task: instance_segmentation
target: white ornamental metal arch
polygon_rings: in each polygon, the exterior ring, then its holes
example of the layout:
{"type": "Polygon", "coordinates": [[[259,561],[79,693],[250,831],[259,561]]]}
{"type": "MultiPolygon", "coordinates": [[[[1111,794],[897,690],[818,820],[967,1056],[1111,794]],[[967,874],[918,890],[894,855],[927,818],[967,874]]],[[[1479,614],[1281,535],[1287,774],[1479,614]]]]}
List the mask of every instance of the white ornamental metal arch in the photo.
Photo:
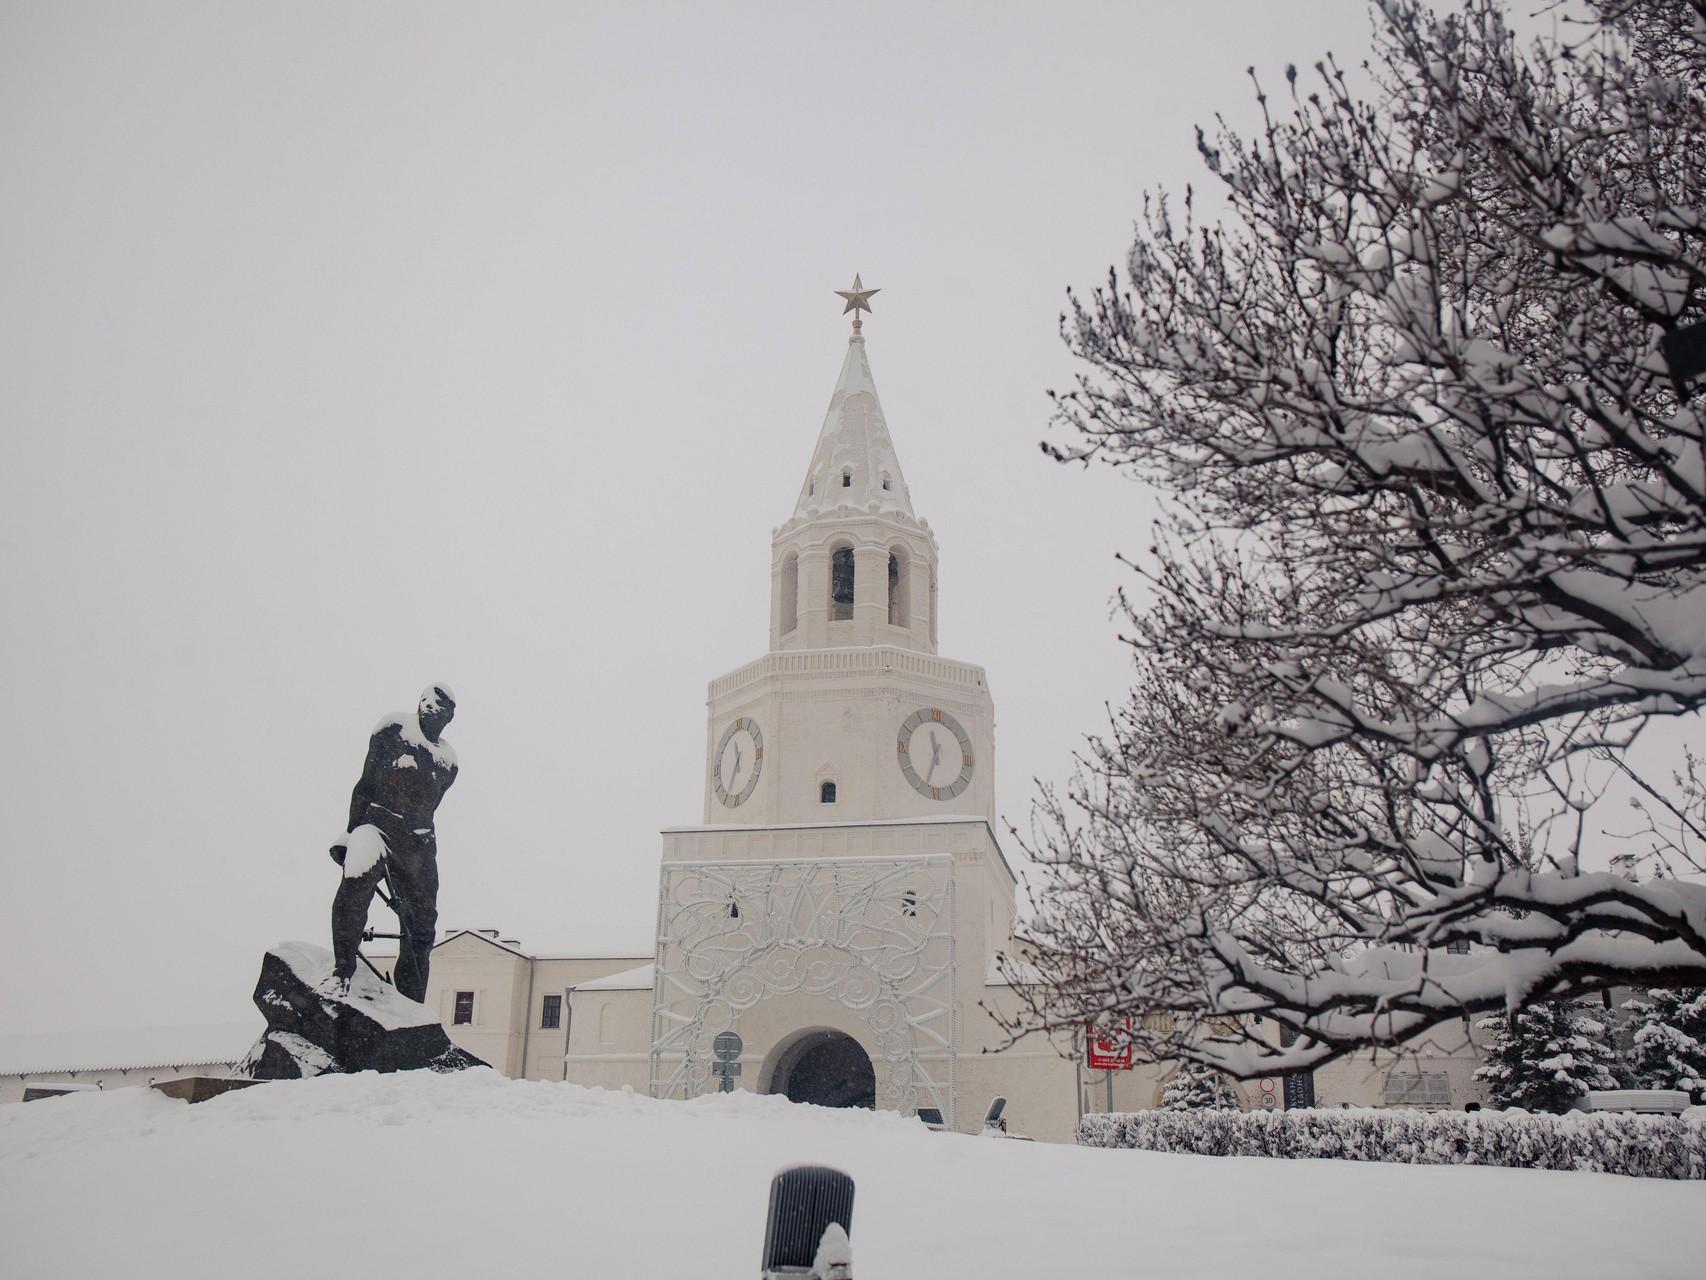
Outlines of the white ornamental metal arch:
{"type": "Polygon", "coordinates": [[[669,863],[661,870],[649,1092],[657,1098],[687,1098],[713,1090],[711,1043],[719,1032],[738,1029],[740,1015],[767,1000],[802,994],[831,1000],[864,1021],[883,1067],[878,1105],[907,1114],[934,1106],[951,1126],[955,1120],[957,1037],[955,986],[953,866],[951,856],[911,858],[669,863]]]}

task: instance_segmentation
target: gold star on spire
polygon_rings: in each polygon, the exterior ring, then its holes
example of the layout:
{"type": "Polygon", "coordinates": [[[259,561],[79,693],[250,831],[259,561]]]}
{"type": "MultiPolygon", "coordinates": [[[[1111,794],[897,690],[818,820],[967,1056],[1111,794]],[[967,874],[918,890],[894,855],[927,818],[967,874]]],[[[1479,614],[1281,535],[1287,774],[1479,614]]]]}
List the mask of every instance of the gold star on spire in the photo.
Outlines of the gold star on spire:
{"type": "Polygon", "coordinates": [[[858,312],[863,311],[869,314],[872,310],[868,300],[881,289],[865,289],[857,272],[850,290],[846,291],[833,291],[847,302],[842,313],[852,312],[854,316],[852,324],[854,334],[858,334],[863,327],[858,312]]]}

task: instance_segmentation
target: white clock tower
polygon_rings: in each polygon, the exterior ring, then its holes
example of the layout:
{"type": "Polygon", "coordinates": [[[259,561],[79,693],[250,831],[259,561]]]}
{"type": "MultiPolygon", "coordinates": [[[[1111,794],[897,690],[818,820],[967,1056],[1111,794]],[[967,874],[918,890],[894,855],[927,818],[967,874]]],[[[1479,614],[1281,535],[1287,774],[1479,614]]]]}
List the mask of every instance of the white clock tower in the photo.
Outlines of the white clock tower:
{"type": "Polygon", "coordinates": [[[859,315],[873,294],[857,278],[843,296],[854,326],[830,404],[791,515],[772,535],[769,645],[766,654],[708,684],[704,809],[700,825],[664,830],[647,1083],[656,1097],[687,1097],[714,1089],[737,1068],[741,1087],[829,1105],[874,1105],[956,1123],[960,1090],[1012,1092],[989,1057],[993,1028],[977,1008],[990,993],[993,956],[1012,936],[1015,880],[994,836],[994,708],[982,668],[937,654],[938,544],[928,524],[916,515],[873,379],[859,315]],[[729,1031],[741,1038],[739,1062],[717,1061],[718,1036],[729,1031]]]}
{"type": "Polygon", "coordinates": [[[975,814],[993,822],[993,707],[982,668],[937,656],[938,547],[928,522],[918,519],[889,433],[856,317],[837,383],[791,517],[772,534],[769,653],[709,684],[707,762],[704,822],[753,824],[862,821],[975,814]]]}

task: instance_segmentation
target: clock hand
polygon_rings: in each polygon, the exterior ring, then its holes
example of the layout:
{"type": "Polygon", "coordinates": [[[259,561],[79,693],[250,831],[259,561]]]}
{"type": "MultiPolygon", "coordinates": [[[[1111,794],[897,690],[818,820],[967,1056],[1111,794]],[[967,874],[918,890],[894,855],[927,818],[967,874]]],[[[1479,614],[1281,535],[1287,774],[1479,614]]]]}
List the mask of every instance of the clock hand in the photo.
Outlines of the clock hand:
{"type": "Polygon", "coordinates": [[[731,786],[738,778],[742,764],[742,753],[740,745],[737,740],[734,744],[734,760],[730,780],[731,786]]]}
{"type": "Polygon", "coordinates": [[[935,769],[939,766],[941,757],[941,744],[932,733],[930,736],[931,754],[930,767],[925,780],[928,785],[933,776],[935,769]]]}

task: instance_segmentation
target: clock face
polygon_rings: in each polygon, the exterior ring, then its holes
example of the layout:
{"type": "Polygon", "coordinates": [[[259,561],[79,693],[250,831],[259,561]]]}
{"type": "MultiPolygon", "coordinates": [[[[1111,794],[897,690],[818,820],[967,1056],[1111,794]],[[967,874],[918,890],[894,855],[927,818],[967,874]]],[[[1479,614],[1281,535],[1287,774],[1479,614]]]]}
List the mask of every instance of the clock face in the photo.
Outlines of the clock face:
{"type": "Polygon", "coordinates": [[[933,707],[913,712],[901,725],[897,745],[898,762],[903,775],[915,790],[932,800],[949,800],[961,794],[970,783],[974,770],[974,753],[969,736],[959,722],[949,713],[933,707]]]}
{"type": "Polygon", "coordinates": [[[750,797],[761,773],[764,749],[761,731],[754,720],[742,717],[732,722],[720,738],[713,760],[713,787],[718,800],[729,808],[738,807],[750,797]]]}

